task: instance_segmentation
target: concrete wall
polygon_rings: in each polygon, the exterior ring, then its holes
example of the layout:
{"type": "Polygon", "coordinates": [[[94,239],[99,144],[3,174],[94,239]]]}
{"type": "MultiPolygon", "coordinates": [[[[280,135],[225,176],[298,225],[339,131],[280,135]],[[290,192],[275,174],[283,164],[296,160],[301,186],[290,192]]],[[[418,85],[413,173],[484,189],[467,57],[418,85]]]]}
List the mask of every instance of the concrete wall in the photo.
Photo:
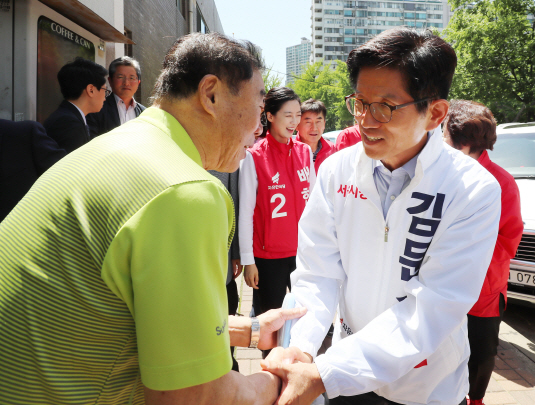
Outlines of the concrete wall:
{"type": "Polygon", "coordinates": [[[178,37],[187,34],[187,27],[185,18],[180,13],[176,4],[176,0],[125,0],[124,9],[124,27],[132,32],[132,39],[137,44],[133,46],[133,57],[140,62],[142,74],[141,83],[141,97],[138,101],[147,106],[150,104],[148,99],[161,69],[161,64],[167,51],[178,37]]]}
{"type": "MultiPolygon", "coordinates": [[[[211,32],[215,32],[224,33],[223,27],[221,23],[219,15],[214,0],[197,0],[197,4],[211,32]]],[[[196,13],[194,13],[194,18],[196,18],[196,13]]]]}
{"type": "MultiPolygon", "coordinates": [[[[104,1],[100,0],[78,0],[82,3],[96,13],[120,32],[124,33],[124,0],[108,0],[104,1]]],[[[124,55],[124,45],[122,44],[106,43],[106,69],[109,65],[114,59],[124,55]]]]}
{"type": "MultiPolygon", "coordinates": [[[[188,34],[189,28],[188,15],[184,16],[180,13],[176,0],[124,0],[124,28],[132,31],[132,39],[137,44],[133,46],[133,57],[140,62],[142,72],[141,89],[141,96],[138,101],[147,106],[150,104],[149,99],[155,82],[160,72],[161,64],[166,53],[178,37],[188,34]]],[[[211,32],[223,32],[223,28],[216,8],[214,0],[197,0],[198,5],[211,32]]],[[[193,27],[196,28],[197,24],[196,18],[197,14],[195,8],[193,14],[193,27]]],[[[84,0],[88,2],[97,0],[84,0]]],[[[189,0],[185,4],[191,4],[189,0]]],[[[189,14],[186,9],[185,14],[189,14]]]]}

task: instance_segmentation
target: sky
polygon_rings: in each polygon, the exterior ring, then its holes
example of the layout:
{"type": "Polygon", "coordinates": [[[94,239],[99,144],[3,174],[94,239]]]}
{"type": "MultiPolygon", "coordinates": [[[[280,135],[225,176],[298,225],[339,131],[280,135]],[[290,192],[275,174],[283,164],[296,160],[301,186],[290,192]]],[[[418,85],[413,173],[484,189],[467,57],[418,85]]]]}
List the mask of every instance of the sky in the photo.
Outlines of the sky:
{"type": "Polygon", "coordinates": [[[268,67],[273,66],[273,70],[281,72],[280,76],[284,81],[286,70],[286,48],[301,43],[301,37],[311,38],[311,0],[215,0],[216,5],[225,34],[236,38],[249,40],[262,49],[262,53],[268,67]]]}

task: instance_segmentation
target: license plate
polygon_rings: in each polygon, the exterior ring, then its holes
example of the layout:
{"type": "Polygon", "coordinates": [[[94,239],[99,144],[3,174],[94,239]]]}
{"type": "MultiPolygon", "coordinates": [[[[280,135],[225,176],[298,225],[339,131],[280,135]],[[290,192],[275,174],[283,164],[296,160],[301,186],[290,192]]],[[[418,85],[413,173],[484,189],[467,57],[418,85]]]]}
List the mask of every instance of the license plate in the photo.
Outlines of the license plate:
{"type": "Polygon", "coordinates": [[[519,271],[513,270],[511,268],[509,275],[509,279],[508,281],[513,284],[518,284],[535,287],[535,273],[532,273],[523,271],[519,271]]]}

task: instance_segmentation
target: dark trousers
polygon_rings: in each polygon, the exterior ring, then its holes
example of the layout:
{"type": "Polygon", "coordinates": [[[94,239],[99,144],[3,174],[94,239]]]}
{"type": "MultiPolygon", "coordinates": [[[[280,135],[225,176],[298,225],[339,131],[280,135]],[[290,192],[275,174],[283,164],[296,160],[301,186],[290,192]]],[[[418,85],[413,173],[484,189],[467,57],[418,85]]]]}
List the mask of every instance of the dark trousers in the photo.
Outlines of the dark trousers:
{"type": "Polygon", "coordinates": [[[483,399],[490,380],[495,363],[495,358],[497,354],[497,348],[499,344],[499,328],[505,307],[505,297],[500,293],[499,314],[501,315],[497,317],[481,317],[468,315],[468,335],[471,353],[468,364],[470,389],[469,394],[470,399],[483,399]]]}
{"type": "MultiPolygon", "coordinates": [[[[277,259],[264,259],[255,257],[255,263],[258,269],[259,276],[258,289],[253,289],[253,304],[255,315],[256,316],[266,312],[271,309],[276,309],[281,307],[286,294],[286,290],[291,288],[290,275],[296,268],[296,257],[292,257],[277,259]]],[[[263,350],[264,359],[269,354],[270,350],[263,350]]]]}
{"type": "MultiPolygon", "coordinates": [[[[348,397],[337,397],[329,400],[329,405],[400,405],[397,403],[389,400],[379,396],[372,392],[370,393],[348,397]]],[[[458,405],[466,405],[467,403],[466,398],[458,405]]]]}
{"type": "MultiPolygon", "coordinates": [[[[239,301],[239,296],[236,283],[233,278],[226,287],[227,292],[229,315],[236,315],[238,307],[239,301]]],[[[230,347],[231,354],[233,363],[232,370],[239,372],[239,367],[237,361],[233,356],[235,347],[230,347]]]]}

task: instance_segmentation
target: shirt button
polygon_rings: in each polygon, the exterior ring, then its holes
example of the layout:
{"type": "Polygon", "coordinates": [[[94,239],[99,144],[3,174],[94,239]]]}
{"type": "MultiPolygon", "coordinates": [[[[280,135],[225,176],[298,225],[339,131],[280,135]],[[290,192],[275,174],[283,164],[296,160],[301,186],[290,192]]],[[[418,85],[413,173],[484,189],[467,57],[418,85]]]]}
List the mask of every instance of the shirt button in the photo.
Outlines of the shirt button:
{"type": "Polygon", "coordinates": [[[389,198],[393,201],[393,199],[394,201],[396,197],[393,195],[389,198]]]}

